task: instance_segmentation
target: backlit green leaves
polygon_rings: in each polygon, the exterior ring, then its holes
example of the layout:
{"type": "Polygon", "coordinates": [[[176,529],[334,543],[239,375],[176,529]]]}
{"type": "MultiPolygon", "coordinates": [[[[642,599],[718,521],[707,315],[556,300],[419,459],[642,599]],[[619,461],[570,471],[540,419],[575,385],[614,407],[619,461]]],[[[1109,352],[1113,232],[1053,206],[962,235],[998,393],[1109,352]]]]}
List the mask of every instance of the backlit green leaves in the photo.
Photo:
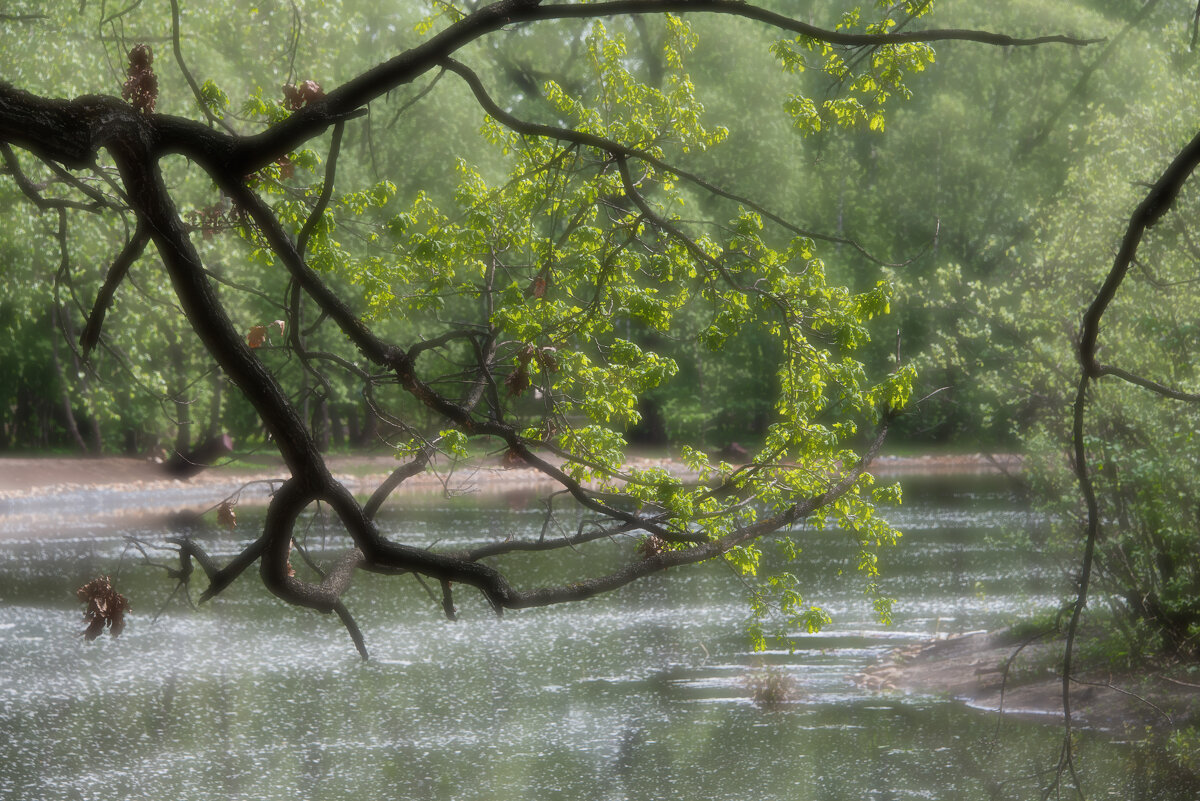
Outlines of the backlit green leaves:
{"type": "MultiPolygon", "coordinates": [[[[892,43],[873,46],[841,47],[801,35],[792,39],[776,41],[770,51],[786,72],[797,74],[812,70],[833,82],[833,93],[827,86],[820,89],[822,100],[814,100],[815,91],[794,93],[783,105],[796,129],[806,134],[816,133],[828,127],[852,128],[864,125],[873,131],[883,131],[885,124],[885,106],[894,94],[907,100],[912,94],[905,82],[907,76],[924,70],[934,59],[934,50],[928,43],[910,42],[892,43]]],[[[897,17],[922,16],[932,10],[932,3],[915,4],[887,2],[876,3],[882,16],[873,20],[864,20],[861,7],[845,11],[836,26],[838,31],[872,34],[888,33],[897,27],[897,17]]]]}

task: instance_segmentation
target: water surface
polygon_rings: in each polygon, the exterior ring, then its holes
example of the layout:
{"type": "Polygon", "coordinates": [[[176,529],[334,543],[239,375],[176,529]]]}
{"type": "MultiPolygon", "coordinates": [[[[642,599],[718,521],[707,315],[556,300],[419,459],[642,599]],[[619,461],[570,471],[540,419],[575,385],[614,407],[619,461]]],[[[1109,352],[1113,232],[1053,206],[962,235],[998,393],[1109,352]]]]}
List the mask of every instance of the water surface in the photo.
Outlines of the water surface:
{"type": "MultiPolygon", "coordinates": [[[[413,579],[359,576],[347,601],[366,634],[373,660],[361,663],[336,618],[289,608],[267,595],[252,572],[199,612],[190,610],[161,571],[138,565],[121,537],[128,533],[159,542],[165,531],[108,527],[84,536],[34,537],[11,531],[0,542],[0,799],[604,799],[1022,799],[1036,797],[1057,754],[1059,730],[1038,721],[1006,719],[997,740],[996,718],[945,698],[866,691],[850,678],[890,649],[943,633],[995,628],[1058,599],[1058,569],[1004,533],[1038,523],[990,483],[966,483],[953,492],[912,482],[905,506],[891,515],[906,536],[885,561],[887,591],[900,599],[890,629],[875,621],[859,584],[839,576],[851,555],[840,532],[800,530],[806,595],[828,607],[836,622],[820,635],[795,637],[795,649],[750,654],[745,635],[745,585],[722,564],[677,570],[587,603],[492,616],[479,597],[460,591],[461,620],[451,623],[413,579]],[[73,590],[92,577],[111,573],[135,607],[124,637],[84,644],[73,590]],[[797,691],[793,701],[765,710],[751,700],[745,677],[765,664],[786,672],[797,691]]],[[[532,499],[514,496],[402,502],[382,521],[393,535],[415,544],[467,545],[509,536],[537,537],[542,511],[532,499]]],[[[1196,790],[1175,784],[1121,733],[1088,732],[1081,739],[1081,763],[1091,797],[1192,799],[1196,790]]],[[[630,559],[631,543],[606,544],[590,552],[514,559],[507,565],[521,586],[587,575],[630,559]]],[[[200,534],[214,553],[233,554],[242,540],[210,529],[200,534]]],[[[260,512],[242,508],[240,533],[248,538],[260,512]]],[[[318,546],[323,531],[316,521],[309,542],[318,546]]]]}

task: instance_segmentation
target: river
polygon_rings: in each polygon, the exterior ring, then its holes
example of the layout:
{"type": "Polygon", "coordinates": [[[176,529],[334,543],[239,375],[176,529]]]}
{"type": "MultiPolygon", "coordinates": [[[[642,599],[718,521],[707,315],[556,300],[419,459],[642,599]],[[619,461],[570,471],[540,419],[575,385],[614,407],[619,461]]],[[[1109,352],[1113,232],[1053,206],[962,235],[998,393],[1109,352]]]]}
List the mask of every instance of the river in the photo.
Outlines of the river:
{"type": "MultiPolygon", "coordinates": [[[[1038,797],[1058,756],[1060,729],[1043,721],[1006,717],[997,737],[997,717],[943,697],[862,690],[851,678],[891,649],[943,634],[997,628],[1058,600],[1059,568],[1009,534],[1038,522],[990,481],[958,481],[956,486],[913,480],[903,507],[890,513],[905,537],[884,559],[885,589],[899,600],[891,628],[874,620],[860,583],[839,576],[851,555],[840,532],[802,530],[805,594],[831,611],[835,622],[821,634],[796,636],[793,649],[754,654],[747,649],[745,587],[723,564],[674,571],[588,603],[493,616],[478,598],[460,591],[461,620],[450,623],[413,579],[360,576],[347,600],[365,633],[373,658],[362,663],[336,618],[288,608],[269,596],[252,573],[200,610],[191,610],[161,571],[140,565],[124,544],[124,533],[159,542],[165,531],[124,524],[84,535],[36,536],[15,523],[0,540],[0,797],[3,801],[275,799],[687,799],[1024,799],[1038,797]],[[111,574],[134,607],[124,636],[85,644],[73,589],[100,574],[111,574]],[[766,666],[783,674],[796,690],[788,702],[764,709],[752,700],[746,677],[766,666]]],[[[381,522],[397,537],[415,544],[467,545],[506,536],[538,536],[542,511],[531,498],[518,494],[453,499],[405,498],[381,522]]],[[[1132,743],[1137,733],[1083,731],[1079,763],[1091,798],[1193,799],[1197,789],[1175,784],[1154,753],[1132,743]]],[[[593,572],[629,558],[629,546],[612,544],[593,552],[512,561],[511,570],[521,586],[593,572]]],[[[259,511],[243,506],[236,534],[210,529],[200,534],[213,552],[229,555],[254,528],[259,511]]],[[[0,521],[26,521],[34,509],[10,502],[0,521]]],[[[67,503],[84,509],[103,500],[83,495],[67,503]]],[[[309,542],[322,539],[319,520],[309,542]]]]}

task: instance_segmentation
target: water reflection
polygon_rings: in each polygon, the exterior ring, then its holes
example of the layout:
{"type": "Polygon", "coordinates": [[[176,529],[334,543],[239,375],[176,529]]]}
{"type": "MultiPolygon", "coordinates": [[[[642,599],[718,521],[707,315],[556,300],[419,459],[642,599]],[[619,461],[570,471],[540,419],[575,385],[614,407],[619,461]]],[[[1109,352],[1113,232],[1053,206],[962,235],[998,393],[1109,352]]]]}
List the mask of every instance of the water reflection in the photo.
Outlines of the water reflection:
{"type": "MultiPolygon", "coordinates": [[[[992,628],[1055,596],[1055,569],[998,536],[1005,527],[1037,523],[982,484],[946,497],[918,486],[899,516],[904,544],[887,557],[888,591],[900,597],[894,628],[881,628],[859,590],[835,575],[845,557],[837,532],[801,532],[810,567],[805,586],[832,610],[836,624],[821,635],[798,637],[796,652],[747,653],[741,628],[745,614],[741,583],[724,568],[674,571],[608,597],[573,606],[525,611],[494,619],[482,601],[460,592],[461,622],[449,624],[413,580],[363,575],[347,601],[364,628],[374,659],[361,664],[336,619],[286,608],[248,578],[198,613],[177,604],[150,625],[173,588],[160,572],[121,563],[120,588],[135,604],[125,637],[83,645],[72,591],[87,578],[117,571],[124,547],[117,531],[76,538],[5,540],[0,549],[0,799],[571,799],[1022,799],[1034,797],[1057,753],[1057,728],[1011,719],[994,743],[994,718],[940,698],[865,692],[848,679],[885,650],[947,631],[992,628]],[[794,699],[767,712],[752,703],[743,680],[748,669],[761,663],[786,671],[798,689],[794,699]]],[[[542,524],[538,508],[516,499],[416,504],[383,521],[408,542],[467,545],[510,532],[534,537],[542,524]]],[[[1102,734],[1084,734],[1080,761],[1096,797],[1194,799],[1149,757],[1102,734]]],[[[612,545],[598,555],[561,554],[553,564],[526,555],[512,569],[522,584],[593,572],[629,559],[628,546],[612,545]]],[[[223,532],[201,533],[212,551],[232,555],[239,544],[223,532]]],[[[163,532],[137,529],[143,539],[162,538],[163,532]]],[[[252,511],[238,516],[253,531],[252,511]]]]}

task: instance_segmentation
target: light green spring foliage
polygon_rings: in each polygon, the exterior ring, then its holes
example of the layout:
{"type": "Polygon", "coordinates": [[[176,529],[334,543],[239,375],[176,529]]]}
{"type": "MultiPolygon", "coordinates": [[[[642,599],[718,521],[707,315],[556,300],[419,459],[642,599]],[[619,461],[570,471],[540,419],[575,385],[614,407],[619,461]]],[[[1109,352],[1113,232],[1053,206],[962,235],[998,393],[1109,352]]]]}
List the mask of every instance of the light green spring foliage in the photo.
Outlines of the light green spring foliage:
{"type": "MultiPolygon", "coordinates": [[[[726,226],[698,226],[688,221],[692,203],[677,177],[635,160],[630,165],[638,190],[680,236],[660,230],[626,195],[619,172],[607,152],[514,134],[488,120],[483,127],[484,136],[512,159],[505,181],[491,184],[475,169],[461,162],[455,212],[441,211],[423,196],[389,223],[398,254],[391,283],[405,290],[368,293],[367,302],[377,315],[419,315],[475,300],[501,338],[500,361],[509,367],[510,410],[528,418],[525,436],[568,455],[567,471],[573,478],[670,514],[674,526],[716,538],[827,489],[832,478],[854,463],[859,424],[906,403],[913,375],[906,368],[872,382],[856,357],[868,341],[867,322],[888,310],[888,287],[882,283],[860,294],[829,284],[812,241],[800,237],[773,246],[758,215],[742,210],[726,226]],[[678,318],[691,306],[709,310],[695,337],[707,349],[719,351],[750,329],[764,330],[783,343],[774,421],[752,470],[737,471],[696,448],[685,448],[683,457],[702,479],[691,487],[657,470],[625,469],[623,430],[639,420],[638,398],[676,374],[674,361],[636,343],[638,335],[678,336],[678,318]],[[540,403],[524,404],[513,389],[528,382],[539,391],[540,403]],[[736,491],[723,497],[710,488],[727,480],[736,491]]],[[[580,96],[551,81],[544,94],[566,126],[666,158],[719,145],[725,130],[708,125],[683,63],[696,38],[687,24],[669,17],[664,38],[666,73],[662,88],[647,86],[632,74],[625,38],[594,22],[585,37],[590,91],[580,96]]],[[[877,549],[893,542],[898,534],[875,514],[870,477],[863,477],[851,491],[815,516],[813,524],[836,523],[853,538],[869,593],[877,597],[877,549]]],[[[764,619],[780,613],[786,628],[813,631],[828,619],[823,610],[805,603],[787,571],[765,576],[753,602],[755,645],[764,646],[764,619]]],[[[726,558],[748,577],[758,573],[762,556],[756,543],[733,550],[726,558]]],[[[876,609],[886,618],[889,604],[879,596],[876,609]]],[[[895,488],[886,489],[886,500],[899,501],[895,488]]],[[[800,554],[784,550],[783,562],[800,554]]]]}
{"type": "MultiPolygon", "coordinates": [[[[826,282],[826,268],[809,238],[776,239],[757,214],[741,209],[726,225],[696,225],[692,190],[671,173],[631,158],[631,179],[650,207],[650,217],[629,197],[615,160],[604,150],[519,135],[486,118],[479,131],[508,166],[504,177],[489,182],[483,169],[460,157],[455,164],[456,188],[448,205],[421,191],[407,204],[394,199],[395,187],[387,180],[357,192],[338,194],[310,239],[310,263],[334,279],[356,288],[367,320],[432,337],[462,321],[490,327],[498,339],[495,380],[506,419],[520,419],[525,439],[567,457],[564,469],[573,479],[670,515],[673,527],[717,538],[825,490],[859,458],[854,449],[885,411],[901,409],[910,397],[913,372],[905,367],[872,381],[857,356],[869,342],[868,323],[889,310],[889,288],[884,281],[859,294],[826,282]],[[625,431],[640,420],[638,399],[676,376],[676,362],[638,341],[690,337],[707,350],[718,354],[749,331],[761,331],[781,344],[773,422],[752,468],[738,471],[697,448],[685,447],[684,459],[702,480],[696,487],[656,470],[625,468],[625,431]],[[365,250],[344,244],[352,237],[370,244],[365,250]],[[727,481],[731,492],[712,491],[727,481]]],[[[684,63],[698,39],[687,23],[670,15],[663,23],[663,83],[651,87],[635,74],[625,35],[596,20],[581,35],[586,89],[574,93],[553,80],[543,84],[544,99],[560,125],[668,160],[719,146],[727,130],[709,123],[684,63]]],[[[864,475],[849,492],[811,518],[817,528],[836,523],[856,544],[856,565],[882,619],[891,608],[877,586],[879,548],[894,543],[898,534],[875,512],[874,501],[899,502],[895,486],[876,490],[864,475]]],[[[754,644],[765,647],[766,619],[775,614],[784,629],[817,630],[829,616],[805,601],[787,570],[765,576],[754,594],[754,644]]],[[[303,202],[274,167],[263,172],[260,190],[277,194],[276,212],[298,231],[321,184],[309,185],[303,202]]],[[[763,560],[757,542],[731,550],[727,558],[744,576],[755,577],[763,560]]],[[[256,92],[242,110],[268,122],[287,114],[256,92]]],[[[468,454],[463,433],[442,428],[435,441],[452,457],[468,454]]],[[[319,178],[319,156],[297,153],[292,161],[319,178]]],[[[453,397],[460,391],[457,374],[431,384],[453,397]]],[[[799,548],[785,548],[772,555],[771,565],[801,557],[799,548]]],[[[271,260],[261,244],[251,256],[271,260]]]]}
{"type": "MultiPolygon", "coordinates": [[[[820,99],[801,93],[791,94],[785,107],[798,131],[814,134],[829,126],[847,129],[865,125],[869,130],[883,132],[885,125],[885,106],[894,95],[908,100],[913,95],[905,82],[911,73],[921,72],[934,61],[934,48],[928,43],[888,44],[844,56],[844,51],[820,40],[801,35],[793,39],[777,41],[770,50],[787,72],[798,73],[816,69],[841,86],[842,92],[820,99]]],[[[890,2],[884,0],[875,4],[884,15],[875,19],[865,19],[861,6],[844,11],[835,27],[839,31],[872,34],[890,33],[896,28],[900,18],[910,20],[926,16],[934,10],[931,2],[890,2]]]]}

